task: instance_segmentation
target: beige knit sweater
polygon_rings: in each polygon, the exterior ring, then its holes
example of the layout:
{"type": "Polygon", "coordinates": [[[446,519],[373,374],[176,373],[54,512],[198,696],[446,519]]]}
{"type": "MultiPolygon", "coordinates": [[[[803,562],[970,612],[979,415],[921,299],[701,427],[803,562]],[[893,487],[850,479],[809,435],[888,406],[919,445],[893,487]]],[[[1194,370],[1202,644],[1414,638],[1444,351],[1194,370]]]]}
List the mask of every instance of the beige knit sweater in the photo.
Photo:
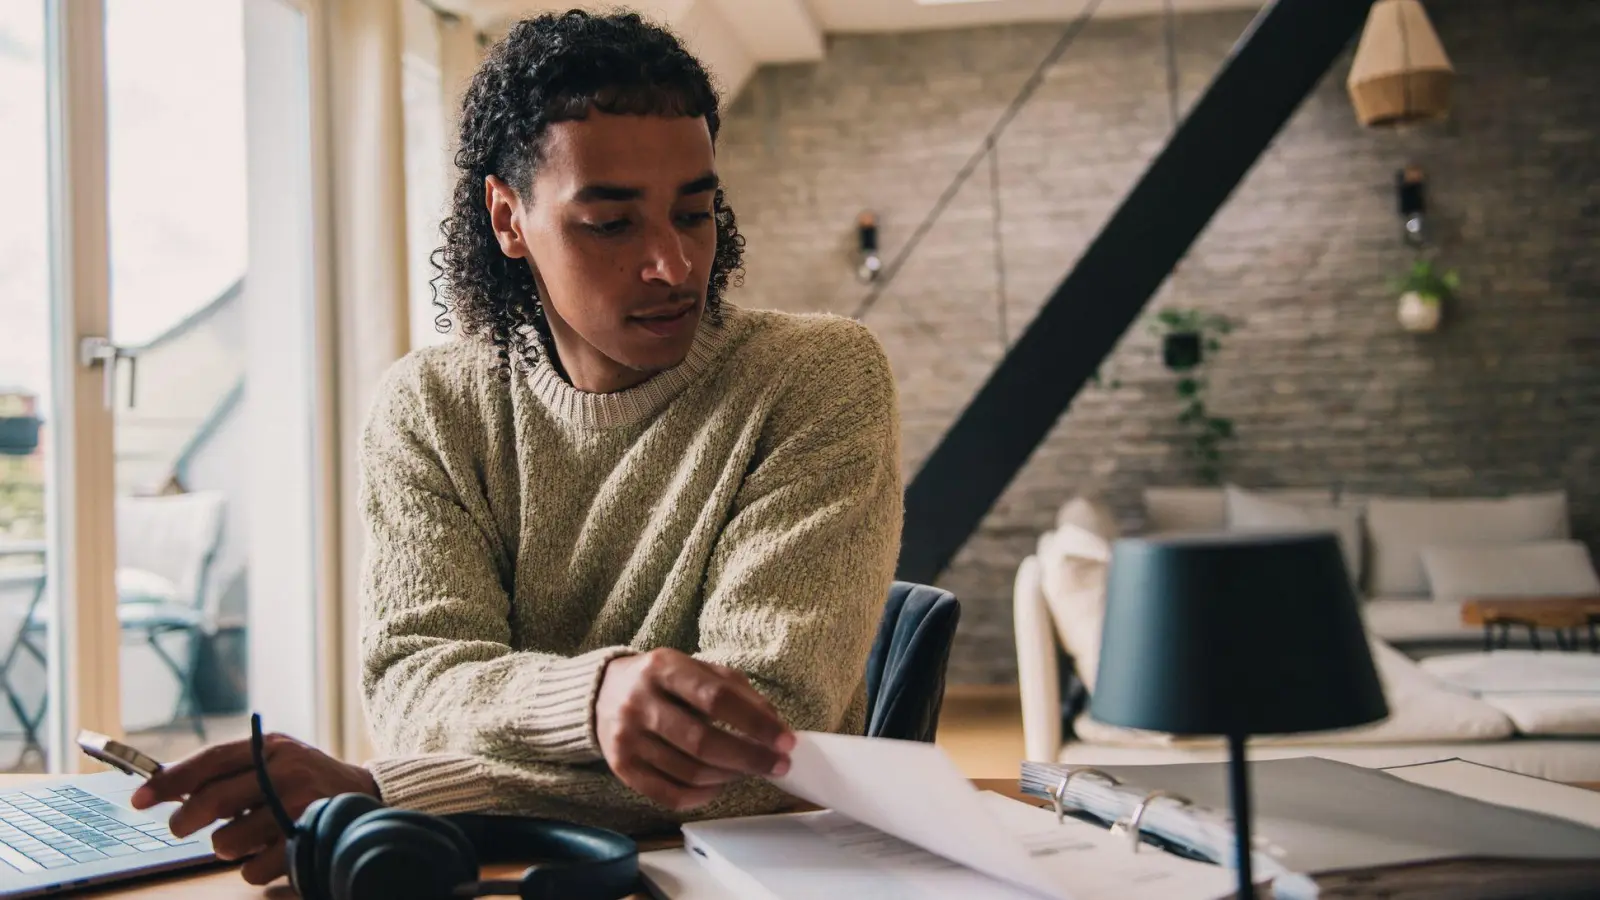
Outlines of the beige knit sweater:
{"type": "Polygon", "coordinates": [[[490,347],[470,338],[412,353],[390,369],[364,435],[362,502],[369,543],[363,574],[361,647],[366,711],[381,758],[367,763],[387,804],[438,813],[479,810],[550,816],[637,832],[702,818],[771,811],[788,800],[761,778],[734,783],[714,803],[686,814],[670,813],[611,776],[597,745],[592,711],[604,664],[618,655],[667,646],[743,671],[794,729],[861,733],[865,720],[864,668],[895,567],[903,512],[897,401],[892,374],[878,342],[853,320],[728,307],[721,326],[704,320],[686,362],[622,393],[593,394],[574,389],[546,361],[503,382],[490,347]]]}

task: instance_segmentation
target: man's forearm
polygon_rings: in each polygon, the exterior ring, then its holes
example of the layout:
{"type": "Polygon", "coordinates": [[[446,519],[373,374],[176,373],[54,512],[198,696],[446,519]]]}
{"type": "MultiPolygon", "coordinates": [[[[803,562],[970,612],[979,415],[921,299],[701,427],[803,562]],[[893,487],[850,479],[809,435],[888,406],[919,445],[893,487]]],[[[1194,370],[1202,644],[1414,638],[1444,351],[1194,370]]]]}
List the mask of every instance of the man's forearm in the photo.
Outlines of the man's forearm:
{"type": "Polygon", "coordinates": [[[627,647],[606,647],[573,657],[546,654],[494,652],[481,643],[429,641],[435,646],[412,651],[416,639],[390,635],[379,639],[367,656],[366,707],[380,753],[396,755],[451,753],[557,763],[586,763],[601,758],[593,729],[593,706],[607,662],[633,652],[627,647]]]}
{"type": "Polygon", "coordinates": [[[379,759],[367,763],[386,805],[441,815],[480,812],[552,818],[636,834],[667,830],[688,821],[777,812],[792,808],[798,802],[764,779],[748,778],[731,783],[708,805],[680,812],[653,802],[619,782],[603,765],[579,766],[531,762],[519,763],[460,754],[440,754],[379,759]]]}

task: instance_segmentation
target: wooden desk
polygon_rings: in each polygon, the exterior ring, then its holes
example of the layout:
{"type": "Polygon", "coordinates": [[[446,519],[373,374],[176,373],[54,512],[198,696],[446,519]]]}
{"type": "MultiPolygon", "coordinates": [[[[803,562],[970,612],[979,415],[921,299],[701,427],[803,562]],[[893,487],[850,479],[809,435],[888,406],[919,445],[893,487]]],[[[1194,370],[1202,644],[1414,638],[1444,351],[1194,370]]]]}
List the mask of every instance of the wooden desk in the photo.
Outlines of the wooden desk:
{"type": "MultiPolygon", "coordinates": [[[[139,898],[143,900],[284,900],[297,900],[284,877],[264,888],[247,884],[239,874],[237,864],[218,865],[165,876],[157,876],[103,889],[75,893],[67,896],[90,898],[139,898]]],[[[1034,799],[1020,794],[1017,779],[974,779],[974,786],[1037,804],[1034,799]]],[[[0,774],[0,789],[17,788],[49,776],[0,774]]],[[[525,870],[527,865],[488,866],[484,876],[492,878],[515,877],[525,870]]],[[[681,846],[681,840],[668,838],[640,842],[641,852],[681,846]]],[[[637,900],[649,900],[648,893],[635,894],[637,900]]]]}
{"type": "MultiPolygon", "coordinates": [[[[248,885],[238,874],[237,865],[230,864],[161,877],[154,877],[116,887],[70,895],[76,897],[107,897],[176,900],[294,900],[296,896],[283,877],[267,888],[248,885]]],[[[974,786],[1039,806],[1047,805],[1041,800],[1021,793],[1017,779],[973,779],[974,786]]],[[[515,877],[527,867],[518,865],[489,866],[484,873],[489,878],[515,877]]],[[[0,789],[17,787],[46,776],[32,775],[0,775],[0,789]]],[[[679,840],[640,841],[641,852],[672,848],[682,844],[679,840]]],[[[1577,784],[1600,792],[1600,782],[1577,784]]],[[[639,900],[650,900],[648,893],[634,895],[639,900]]]]}

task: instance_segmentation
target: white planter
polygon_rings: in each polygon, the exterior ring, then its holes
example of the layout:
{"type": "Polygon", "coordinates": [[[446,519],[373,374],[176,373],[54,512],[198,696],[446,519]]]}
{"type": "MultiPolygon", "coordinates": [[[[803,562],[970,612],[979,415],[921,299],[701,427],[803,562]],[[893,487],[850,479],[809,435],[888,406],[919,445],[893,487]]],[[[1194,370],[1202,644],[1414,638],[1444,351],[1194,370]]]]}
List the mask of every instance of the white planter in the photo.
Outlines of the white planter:
{"type": "Polygon", "coordinates": [[[1411,332],[1431,332],[1437,329],[1440,323],[1442,311],[1441,304],[1437,298],[1423,296],[1413,290],[1402,295],[1399,299],[1397,317],[1402,327],[1411,332]]]}

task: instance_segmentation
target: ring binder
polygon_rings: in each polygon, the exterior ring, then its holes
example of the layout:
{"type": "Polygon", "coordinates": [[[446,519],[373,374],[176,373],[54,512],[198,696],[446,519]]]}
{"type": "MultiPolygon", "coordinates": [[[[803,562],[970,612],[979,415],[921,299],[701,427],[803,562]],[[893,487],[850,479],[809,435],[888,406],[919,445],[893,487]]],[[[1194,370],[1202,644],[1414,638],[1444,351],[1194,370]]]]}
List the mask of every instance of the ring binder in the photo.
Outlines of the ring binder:
{"type": "Polygon", "coordinates": [[[1064,807],[1066,790],[1071,779],[1079,774],[1090,774],[1099,775],[1113,785],[1122,784],[1117,778],[1097,768],[1085,766],[1068,768],[1051,795],[1055,812],[1057,816],[1058,824],[1064,822],[1064,807]]]}
{"type": "Polygon", "coordinates": [[[1193,802],[1188,798],[1175,793],[1163,790],[1154,790],[1144,796],[1135,807],[1129,819],[1119,821],[1110,829],[1114,832],[1126,831],[1130,836],[1133,852],[1138,853],[1142,841],[1140,823],[1149,804],[1154,800],[1164,798],[1174,800],[1185,806],[1192,806],[1193,802]]]}

